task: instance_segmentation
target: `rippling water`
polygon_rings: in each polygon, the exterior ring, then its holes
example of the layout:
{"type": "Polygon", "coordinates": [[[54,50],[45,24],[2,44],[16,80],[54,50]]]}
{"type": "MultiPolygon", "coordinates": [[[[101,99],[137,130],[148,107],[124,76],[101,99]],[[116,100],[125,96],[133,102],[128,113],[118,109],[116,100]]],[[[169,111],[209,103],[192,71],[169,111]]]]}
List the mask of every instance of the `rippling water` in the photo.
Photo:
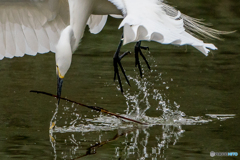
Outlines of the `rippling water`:
{"type": "Polygon", "coordinates": [[[139,159],[151,158],[155,159],[162,158],[167,158],[167,154],[163,153],[167,150],[169,145],[177,145],[180,138],[184,135],[185,131],[182,126],[191,125],[189,126],[202,125],[206,125],[209,123],[215,123],[218,121],[224,121],[230,118],[235,118],[236,114],[207,114],[204,116],[189,116],[180,110],[180,106],[176,101],[172,102],[165,93],[164,90],[169,90],[170,88],[166,82],[163,83],[165,87],[160,90],[156,87],[162,79],[160,74],[154,77],[151,77],[152,73],[150,73],[147,78],[132,78],[130,75],[129,78],[136,88],[135,90],[129,89],[123,94],[126,99],[126,107],[124,110],[125,114],[120,115],[146,123],[148,125],[141,125],[127,122],[112,116],[102,115],[103,114],[98,115],[93,111],[87,114],[79,114],[80,106],[73,104],[67,104],[63,105],[63,111],[59,114],[57,109],[53,121],[57,124],[54,128],[50,130],[50,141],[54,150],[56,159],[59,155],[58,151],[64,149],[60,157],[67,159],[77,158],[83,158],[93,154],[97,154],[101,147],[111,145],[111,143],[118,143],[115,147],[112,148],[112,153],[107,153],[109,154],[102,159],[126,159],[130,158],[139,159]],[[152,112],[157,112],[154,117],[152,112]],[[154,79],[155,83],[149,81],[154,79]],[[89,145],[89,147],[82,147],[85,145],[89,145]],[[118,139],[122,139],[119,143],[118,139]],[[58,125],[60,122],[60,128],[58,125]]]}
{"type": "MultiPolygon", "coordinates": [[[[153,70],[149,71],[142,61],[144,75],[142,79],[134,65],[134,54],[130,55],[122,60],[123,65],[130,80],[131,87],[123,80],[124,95],[120,93],[118,83],[113,81],[113,74],[112,57],[121,36],[121,30],[115,31],[120,21],[110,18],[104,30],[99,35],[92,35],[86,31],[85,35],[78,50],[73,56],[73,63],[63,83],[63,96],[85,104],[102,107],[110,111],[148,124],[143,126],[122,120],[84,108],[72,103],[62,101],[57,107],[55,98],[29,93],[32,89],[55,93],[56,89],[55,62],[54,54],[50,53],[34,57],[26,56],[22,58],[6,59],[2,60],[0,66],[1,77],[0,122],[0,159],[145,159],[211,159],[210,152],[239,152],[239,111],[240,77],[239,32],[224,36],[225,41],[212,41],[219,49],[206,57],[191,47],[184,46],[180,47],[161,45],[154,42],[142,44],[150,47],[150,53],[144,52],[153,70]],[[55,128],[49,129],[52,122],[56,122],[55,128]]],[[[203,0],[195,0],[188,2],[172,0],[170,4],[175,4],[182,12],[198,18],[203,18],[212,23],[215,28],[229,31],[238,29],[240,24],[239,11],[240,2],[236,0],[221,0],[217,2],[212,1],[207,3],[203,0]]],[[[133,51],[134,44],[129,44],[123,47],[122,51],[128,50],[133,51]]],[[[219,159],[226,157],[215,157],[219,159]]]]}

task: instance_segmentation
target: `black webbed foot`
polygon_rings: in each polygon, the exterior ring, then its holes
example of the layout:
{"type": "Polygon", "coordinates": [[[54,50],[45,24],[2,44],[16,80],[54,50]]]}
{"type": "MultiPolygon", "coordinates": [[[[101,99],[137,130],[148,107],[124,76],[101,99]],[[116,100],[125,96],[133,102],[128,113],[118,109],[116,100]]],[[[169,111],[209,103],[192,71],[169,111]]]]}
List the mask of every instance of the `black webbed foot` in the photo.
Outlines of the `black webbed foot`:
{"type": "Polygon", "coordinates": [[[127,55],[131,53],[129,51],[125,52],[121,55],[119,57],[120,50],[123,43],[123,37],[120,42],[116,52],[115,53],[113,58],[114,74],[114,79],[115,81],[117,76],[120,87],[121,92],[123,93],[123,90],[121,80],[119,73],[118,66],[119,66],[126,80],[130,87],[130,83],[126,75],[121,63],[121,59],[127,55]]]}
{"type": "Polygon", "coordinates": [[[139,54],[141,55],[147,65],[147,66],[149,69],[150,71],[151,69],[148,62],[142,52],[141,49],[148,50],[149,52],[149,47],[147,47],[141,46],[141,41],[140,41],[136,43],[135,48],[135,66],[137,66],[139,70],[141,79],[142,77],[142,72],[141,65],[139,59],[139,54]]]}

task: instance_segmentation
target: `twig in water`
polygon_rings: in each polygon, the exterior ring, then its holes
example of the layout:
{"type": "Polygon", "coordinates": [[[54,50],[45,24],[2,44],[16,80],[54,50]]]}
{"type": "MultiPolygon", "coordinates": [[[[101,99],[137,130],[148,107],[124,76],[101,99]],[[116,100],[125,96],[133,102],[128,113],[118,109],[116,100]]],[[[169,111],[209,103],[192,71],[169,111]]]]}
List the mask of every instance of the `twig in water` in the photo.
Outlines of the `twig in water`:
{"type": "Polygon", "coordinates": [[[50,96],[64,100],[69,102],[74,103],[87,108],[97,111],[107,114],[112,115],[118,118],[124,119],[130,121],[143,125],[147,125],[147,123],[145,123],[132,119],[116,114],[112,112],[110,112],[107,110],[103,108],[95,106],[90,106],[74,101],[67,98],[60,97],[56,97],[58,96],[50,93],[49,93],[41,91],[31,90],[30,92],[36,93],[38,94],[42,94],[50,96]]]}

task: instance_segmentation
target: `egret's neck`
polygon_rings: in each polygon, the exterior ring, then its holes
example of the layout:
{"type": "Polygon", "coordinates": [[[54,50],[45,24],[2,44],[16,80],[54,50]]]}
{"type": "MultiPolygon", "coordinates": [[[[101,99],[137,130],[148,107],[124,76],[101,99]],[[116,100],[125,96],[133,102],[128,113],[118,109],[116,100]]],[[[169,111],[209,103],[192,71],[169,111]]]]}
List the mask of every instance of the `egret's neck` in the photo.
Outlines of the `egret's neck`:
{"type": "Polygon", "coordinates": [[[56,54],[55,54],[57,69],[57,73],[63,77],[67,72],[71,64],[72,58],[72,43],[74,42],[73,37],[73,31],[71,26],[67,26],[62,32],[60,36],[60,38],[57,45],[56,46],[56,54]]]}
{"type": "Polygon", "coordinates": [[[72,51],[74,52],[77,48],[80,41],[80,40],[83,36],[87,21],[92,12],[94,4],[94,0],[68,0],[69,4],[70,16],[70,24],[72,28],[74,33],[75,41],[73,45],[72,46],[72,51]]]}

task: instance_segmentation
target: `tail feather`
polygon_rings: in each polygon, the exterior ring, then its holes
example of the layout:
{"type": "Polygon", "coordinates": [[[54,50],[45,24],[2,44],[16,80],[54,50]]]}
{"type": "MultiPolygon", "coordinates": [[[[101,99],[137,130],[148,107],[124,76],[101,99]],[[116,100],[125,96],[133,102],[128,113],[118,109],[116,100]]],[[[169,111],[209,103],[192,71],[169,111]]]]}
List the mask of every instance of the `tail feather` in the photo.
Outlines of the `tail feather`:
{"type": "MultiPolygon", "coordinates": [[[[180,18],[182,18],[184,23],[184,27],[186,31],[187,32],[192,35],[196,36],[200,36],[203,38],[215,39],[222,40],[220,37],[220,35],[229,34],[234,32],[236,31],[223,31],[217,30],[209,27],[207,27],[211,25],[204,23],[202,19],[199,19],[191,17],[182,13],[181,12],[180,18]]],[[[174,17],[180,12],[173,7],[167,4],[163,3],[163,8],[167,15],[174,17]]]]}

